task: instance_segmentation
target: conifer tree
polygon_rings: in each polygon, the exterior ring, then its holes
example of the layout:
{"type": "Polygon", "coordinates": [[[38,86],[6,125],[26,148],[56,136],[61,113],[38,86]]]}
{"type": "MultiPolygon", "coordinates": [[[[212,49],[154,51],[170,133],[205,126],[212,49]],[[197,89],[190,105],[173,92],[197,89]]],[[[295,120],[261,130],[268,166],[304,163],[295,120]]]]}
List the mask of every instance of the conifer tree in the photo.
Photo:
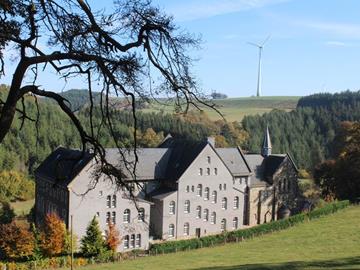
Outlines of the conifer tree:
{"type": "Polygon", "coordinates": [[[102,253],[106,250],[105,242],[102,235],[97,219],[94,217],[89,224],[86,231],[86,235],[81,239],[81,251],[83,255],[89,257],[98,255],[102,253]]]}

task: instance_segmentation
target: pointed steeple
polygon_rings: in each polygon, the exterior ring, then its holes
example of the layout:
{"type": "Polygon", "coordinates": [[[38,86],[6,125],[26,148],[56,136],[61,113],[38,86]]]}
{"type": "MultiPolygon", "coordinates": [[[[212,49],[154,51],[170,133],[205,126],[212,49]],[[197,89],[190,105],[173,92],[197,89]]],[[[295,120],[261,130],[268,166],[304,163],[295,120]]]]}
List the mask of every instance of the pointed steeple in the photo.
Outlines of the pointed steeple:
{"type": "Polygon", "coordinates": [[[265,157],[271,155],[272,149],[271,141],[269,132],[269,128],[267,124],[266,131],[264,137],[262,148],[262,150],[261,154],[265,157]]]}

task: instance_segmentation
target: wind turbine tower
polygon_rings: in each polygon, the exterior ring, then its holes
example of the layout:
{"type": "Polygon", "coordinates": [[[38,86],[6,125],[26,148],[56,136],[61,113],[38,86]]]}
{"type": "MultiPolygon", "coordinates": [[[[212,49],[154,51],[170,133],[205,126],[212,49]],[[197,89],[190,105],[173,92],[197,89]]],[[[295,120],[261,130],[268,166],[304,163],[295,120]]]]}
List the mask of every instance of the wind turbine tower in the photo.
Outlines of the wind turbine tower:
{"type": "Polygon", "coordinates": [[[270,39],[270,36],[269,36],[260,44],[249,42],[247,43],[258,48],[259,50],[258,70],[257,90],[257,97],[261,96],[261,70],[262,51],[266,42],[270,39]]]}

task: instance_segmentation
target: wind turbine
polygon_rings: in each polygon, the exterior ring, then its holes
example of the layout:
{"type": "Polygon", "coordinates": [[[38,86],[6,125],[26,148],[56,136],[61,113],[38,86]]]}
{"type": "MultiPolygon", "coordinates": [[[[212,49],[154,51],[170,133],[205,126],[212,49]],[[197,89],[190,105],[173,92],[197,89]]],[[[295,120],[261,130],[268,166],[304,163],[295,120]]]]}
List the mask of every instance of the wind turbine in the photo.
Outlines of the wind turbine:
{"type": "Polygon", "coordinates": [[[253,42],[249,42],[247,43],[258,48],[259,50],[259,54],[258,71],[257,90],[257,97],[261,96],[261,63],[262,51],[266,42],[270,39],[270,34],[261,44],[251,43],[253,42]]]}

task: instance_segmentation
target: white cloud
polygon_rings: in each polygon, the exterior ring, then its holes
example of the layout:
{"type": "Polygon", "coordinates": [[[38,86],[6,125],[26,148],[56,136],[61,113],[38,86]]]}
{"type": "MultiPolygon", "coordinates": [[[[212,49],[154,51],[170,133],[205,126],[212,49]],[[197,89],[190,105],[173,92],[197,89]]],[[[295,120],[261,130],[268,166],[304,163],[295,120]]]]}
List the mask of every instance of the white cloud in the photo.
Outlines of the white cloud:
{"type": "Polygon", "coordinates": [[[215,16],[221,15],[254,9],[261,8],[266,6],[278,4],[291,1],[289,0],[199,0],[195,1],[191,1],[191,4],[184,1],[181,5],[171,6],[169,7],[168,11],[173,14],[176,20],[181,21],[189,21],[199,19],[207,18],[215,16]]]}
{"type": "Polygon", "coordinates": [[[339,22],[323,22],[307,21],[298,22],[300,25],[317,30],[338,36],[345,37],[343,38],[359,39],[360,37],[360,24],[341,23],[339,22]]]}
{"type": "Polygon", "coordinates": [[[344,42],[338,41],[328,41],[324,43],[329,46],[340,47],[346,47],[350,45],[344,42]]]}

